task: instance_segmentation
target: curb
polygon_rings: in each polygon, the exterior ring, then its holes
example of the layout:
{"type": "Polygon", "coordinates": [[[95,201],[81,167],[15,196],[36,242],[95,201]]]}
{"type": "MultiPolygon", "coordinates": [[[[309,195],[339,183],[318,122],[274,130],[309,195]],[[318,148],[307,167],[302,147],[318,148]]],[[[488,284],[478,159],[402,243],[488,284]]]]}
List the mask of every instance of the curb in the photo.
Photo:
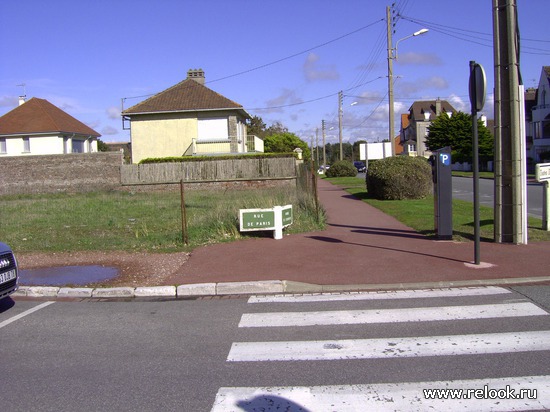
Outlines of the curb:
{"type": "Polygon", "coordinates": [[[479,280],[467,280],[428,282],[385,284],[327,285],[321,285],[290,281],[279,281],[229,282],[189,284],[174,286],[128,287],[100,288],[76,288],[41,286],[21,286],[12,296],[40,298],[96,298],[107,299],[130,298],[174,298],[178,299],[217,296],[268,294],[292,294],[354,292],[380,290],[429,289],[459,287],[498,286],[506,286],[550,282],[550,276],[543,277],[530,277],[495,279],[479,280]]]}

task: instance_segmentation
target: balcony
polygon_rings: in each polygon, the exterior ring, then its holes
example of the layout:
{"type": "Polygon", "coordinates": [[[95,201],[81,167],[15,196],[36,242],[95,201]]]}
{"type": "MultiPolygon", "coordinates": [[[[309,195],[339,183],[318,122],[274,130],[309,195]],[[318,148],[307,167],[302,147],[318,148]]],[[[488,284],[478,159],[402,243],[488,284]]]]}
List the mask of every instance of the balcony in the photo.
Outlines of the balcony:
{"type": "Polygon", "coordinates": [[[226,139],[199,139],[193,138],[191,144],[185,152],[184,156],[197,156],[220,155],[231,154],[254,153],[264,153],[264,144],[263,140],[253,135],[249,135],[244,139],[231,136],[226,139]]]}

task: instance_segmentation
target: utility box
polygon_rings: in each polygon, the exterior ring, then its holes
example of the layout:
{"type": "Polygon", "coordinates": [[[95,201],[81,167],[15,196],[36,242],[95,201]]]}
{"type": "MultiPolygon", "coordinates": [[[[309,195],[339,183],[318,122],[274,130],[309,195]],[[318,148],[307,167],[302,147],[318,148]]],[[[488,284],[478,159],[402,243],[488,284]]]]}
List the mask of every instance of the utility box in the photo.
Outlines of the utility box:
{"type": "Polygon", "coordinates": [[[452,212],[452,183],[451,150],[450,146],[434,151],[430,159],[432,166],[432,170],[434,186],[434,225],[437,238],[441,240],[451,240],[453,235],[452,212]]]}

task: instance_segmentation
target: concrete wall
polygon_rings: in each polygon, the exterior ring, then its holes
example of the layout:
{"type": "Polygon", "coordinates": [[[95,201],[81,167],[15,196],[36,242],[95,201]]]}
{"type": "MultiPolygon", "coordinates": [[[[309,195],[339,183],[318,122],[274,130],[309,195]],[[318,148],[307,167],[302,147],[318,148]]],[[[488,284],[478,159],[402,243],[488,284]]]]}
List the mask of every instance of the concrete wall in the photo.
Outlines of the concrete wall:
{"type": "Polygon", "coordinates": [[[97,153],[55,155],[7,157],[0,157],[0,195],[35,193],[80,192],[102,190],[112,190],[120,187],[120,170],[122,163],[122,152],[102,152],[97,153]]]}

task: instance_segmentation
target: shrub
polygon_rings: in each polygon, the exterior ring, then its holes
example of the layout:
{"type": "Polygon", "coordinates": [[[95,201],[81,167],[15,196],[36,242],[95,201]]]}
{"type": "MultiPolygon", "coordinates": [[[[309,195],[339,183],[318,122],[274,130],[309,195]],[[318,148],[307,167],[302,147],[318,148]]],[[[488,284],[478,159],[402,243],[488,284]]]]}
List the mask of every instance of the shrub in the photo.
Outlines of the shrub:
{"type": "Polygon", "coordinates": [[[426,159],[422,158],[403,156],[396,156],[380,160],[370,165],[367,171],[366,180],[366,184],[369,195],[377,199],[385,200],[420,199],[432,194],[432,174],[431,167],[426,159]]]}
{"type": "Polygon", "coordinates": [[[355,177],[357,174],[357,170],[354,165],[350,161],[346,161],[342,160],[343,161],[338,161],[333,164],[326,172],[326,176],[330,178],[331,177],[355,177]]]}

